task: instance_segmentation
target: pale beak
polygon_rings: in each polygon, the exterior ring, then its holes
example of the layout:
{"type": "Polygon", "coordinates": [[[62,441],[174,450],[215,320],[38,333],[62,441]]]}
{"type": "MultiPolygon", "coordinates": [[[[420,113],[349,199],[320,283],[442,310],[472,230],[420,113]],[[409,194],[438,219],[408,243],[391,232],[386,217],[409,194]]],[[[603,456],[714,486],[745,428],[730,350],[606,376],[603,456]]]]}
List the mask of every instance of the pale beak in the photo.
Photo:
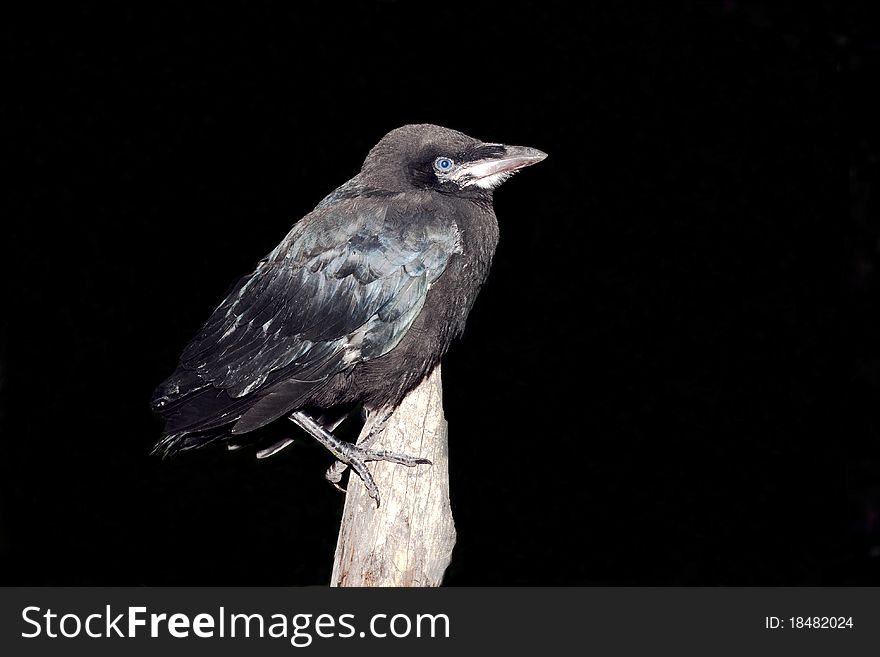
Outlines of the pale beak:
{"type": "Polygon", "coordinates": [[[535,148],[516,146],[503,146],[504,151],[501,155],[465,163],[449,175],[449,179],[455,181],[461,188],[473,185],[486,189],[493,189],[520,169],[538,163],[546,158],[547,154],[535,148]]]}

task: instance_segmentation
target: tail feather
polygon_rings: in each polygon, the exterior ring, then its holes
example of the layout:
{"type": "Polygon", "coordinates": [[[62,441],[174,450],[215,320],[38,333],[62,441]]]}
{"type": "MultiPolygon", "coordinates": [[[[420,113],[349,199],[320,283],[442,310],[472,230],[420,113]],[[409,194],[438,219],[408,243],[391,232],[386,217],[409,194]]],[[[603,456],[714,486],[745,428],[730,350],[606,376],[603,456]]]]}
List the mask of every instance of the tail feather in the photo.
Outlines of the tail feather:
{"type": "Polygon", "coordinates": [[[302,406],[317,387],[322,387],[326,382],[302,382],[286,381],[275,385],[261,393],[253,393],[240,398],[232,398],[223,390],[219,390],[210,385],[189,395],[184,399],[177,399],[173,405],[159,410],[166,421],[164,435],[153,449],[153,453],[165,456],[205,446],[224,439],[256,430],[302,406]]]}
{"type": "MultiPolygon", "coordinates": [[[[204,380],[194,371],[181,367],[155,391],[151,408],[166,420],[164,435],[152,452],[167,455],[204,446],[225,438],[254,431],[305,405],[316,390],[326,386],[330,378],[324,377],[314,380],[283,379],[266,383],[259,389],[238,398],[204,380]]],[[[321,364],[338,356],[337,352],[329,352],[321,364]]],[[[281,377],[283,372],[275,375],[281,377]]]]}

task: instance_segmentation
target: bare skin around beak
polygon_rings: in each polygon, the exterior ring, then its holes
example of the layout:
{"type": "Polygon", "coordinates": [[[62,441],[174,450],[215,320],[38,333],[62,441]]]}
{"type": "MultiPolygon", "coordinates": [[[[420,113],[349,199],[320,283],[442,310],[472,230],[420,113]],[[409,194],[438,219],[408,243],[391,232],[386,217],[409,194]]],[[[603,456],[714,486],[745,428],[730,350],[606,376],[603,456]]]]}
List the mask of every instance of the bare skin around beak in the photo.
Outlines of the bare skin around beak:
{"type": "Polygon", "coordinates": [[[449,177],[462,187],[474,185],[487,189],[495,188],[520,169],[538,163],[546,158],[547,154],[535,148],[519,146],[503,146],[504,153],[495,157],[482,159],[467,163],[461,167],[449,177]]]}

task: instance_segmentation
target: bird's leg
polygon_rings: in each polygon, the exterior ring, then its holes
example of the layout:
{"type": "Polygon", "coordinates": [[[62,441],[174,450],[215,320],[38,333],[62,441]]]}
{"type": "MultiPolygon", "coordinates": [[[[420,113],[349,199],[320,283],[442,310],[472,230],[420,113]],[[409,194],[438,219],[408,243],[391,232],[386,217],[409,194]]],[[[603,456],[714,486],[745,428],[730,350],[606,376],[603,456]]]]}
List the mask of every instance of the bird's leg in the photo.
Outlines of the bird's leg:
{"type": "MultiPolygon", "coordinates": [[[[290,438],[285,438],[270,446],[256,452],[256,459],[266,459],[278,453],[294,443],[294,439],[290,438]]],[[[347,419],[350,413],[345,413],[332,422],[328,422],[325,416],[318,418],[317,422],[323,426],[328,432],[332,432],[347,419]]],[[[231,444],[226,446],[231,450],[239,449],[242,445],[233,445],[231,444]]]]}
{"type": "MultiPolygon", "coordinates": [[[[338,460],[325,472],[325,478],[335,488],[344,494],[347,490],[339,485],[343,473],[348,466],[343,462],[338,460]]],[[[353,411],[343,414],[343,415],[330,425],[323,421],[324,415],[318,420],[324,427],[327,431],[332,433],[344,421],[350,416],[353,411]]],[[[369,445],[363,444],[362,446],[366,447],[369,445]]]]}
{"type": "MultiPolygon", "coordinates": [[[[371,425],[367,434],[357,445],[363,448],[369,448],[384,430],[393,412],[392,408],[384,408],[379,413],[374,420],[369,418],[367,420],[371,425]]],[[[339,485],[342,475],[349,465],[341,460],[337,460],[325,473],[325,477],[334,487],[343,492],[346,491],[339,485]]],[[[367,413],[366,408],[363,413],[367,413]]]]}
{"type": "Polygon", "coordinates": [[[289,419],[299,426],[321,443],[340,461],[350,465],[355,473],[361,478],[370,497],[375,500],[378,508],[380,501],[380,497],[378,489],[366,465],[367,461],[386,461],[412,467],[421,464],[431,464],[429,460],[422,458],[405,455],[383,450],[375,450],[367,449],[340,439],[334,436],[307,414],[301,411],[297,411],[289,415],[289,419]]]}

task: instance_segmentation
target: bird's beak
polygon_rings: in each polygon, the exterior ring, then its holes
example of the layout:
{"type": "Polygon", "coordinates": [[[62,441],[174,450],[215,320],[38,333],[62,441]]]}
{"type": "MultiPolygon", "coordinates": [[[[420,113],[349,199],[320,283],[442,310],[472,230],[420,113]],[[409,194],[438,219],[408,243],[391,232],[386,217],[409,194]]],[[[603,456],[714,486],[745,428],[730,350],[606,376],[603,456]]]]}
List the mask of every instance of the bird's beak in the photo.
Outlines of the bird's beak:
{"type": "Polygon", "coordinates": [[[546,158],[547,154],[537,149],[528,147],[488,144],[486,145],[499,147],[504,150],[499,155],[466,163],[453,172],[449,177],[463,187],[474,185],[486,189],[493,189],[520,169],[538,163],[546,158]]]}

